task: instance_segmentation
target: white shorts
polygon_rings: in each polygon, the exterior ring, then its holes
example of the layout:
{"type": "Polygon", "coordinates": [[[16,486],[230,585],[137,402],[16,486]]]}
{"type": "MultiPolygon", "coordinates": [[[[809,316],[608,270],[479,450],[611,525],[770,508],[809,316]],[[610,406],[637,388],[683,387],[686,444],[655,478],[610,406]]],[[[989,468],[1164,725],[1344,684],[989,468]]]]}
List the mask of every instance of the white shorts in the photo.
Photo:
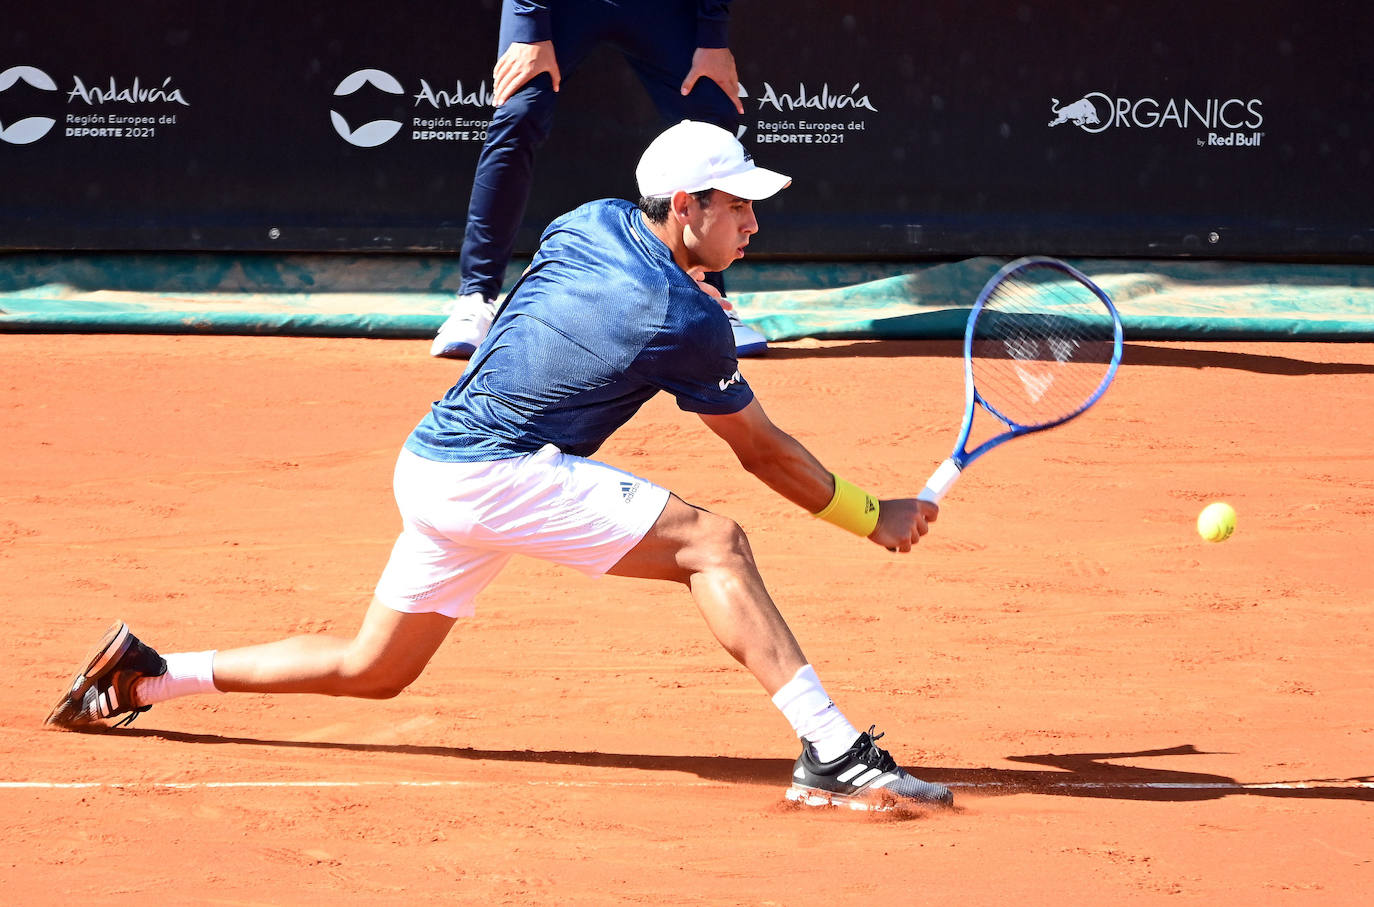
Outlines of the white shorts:
{"type": "Polygon", "coordinates": [[[513,554],[522,554],[568,566],[590,575],[604,575],[648,533],[666,506],[669,494],[666,489],[600,462],[565,454],[551,445],[527,456],[477,463],[433,462],[403,449],[397,462],[392,484],[404,526],[376,588],[376,596],[384,605],[405,613],[437,613],[456,618],[474,614],[476,597],[496,576],[513,554]]]}

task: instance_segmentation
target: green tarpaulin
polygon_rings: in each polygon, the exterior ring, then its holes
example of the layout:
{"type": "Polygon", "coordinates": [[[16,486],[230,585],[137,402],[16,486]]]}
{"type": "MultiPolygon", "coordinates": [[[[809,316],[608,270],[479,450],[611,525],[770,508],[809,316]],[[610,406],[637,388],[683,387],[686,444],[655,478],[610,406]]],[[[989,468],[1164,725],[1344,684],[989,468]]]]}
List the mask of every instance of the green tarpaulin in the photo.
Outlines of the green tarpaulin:
{"type": "MultiPolygon", "coordinates": [[[[0,331],[271,334],[321,336],[431,337],[459,286],[458,259],[446,256],[149,254],[72,255],[11,253],[0,256],[0,331]]],[[[1227,339],[1374,340],[1374,266],[1324,264],[1084,259],[1071,262],[1095,279],[1116,301],[1131,339],[1227,339]]],[[[815,338],[951,338],[961,336],[967,312],[982,285],[1004,260],[982,257],[942,263],[741,263],[726,273],[730,294],[742,317],[771,340],[815,338]]],[[[508,286],[525,263],[512,264],[508,286]]]]}

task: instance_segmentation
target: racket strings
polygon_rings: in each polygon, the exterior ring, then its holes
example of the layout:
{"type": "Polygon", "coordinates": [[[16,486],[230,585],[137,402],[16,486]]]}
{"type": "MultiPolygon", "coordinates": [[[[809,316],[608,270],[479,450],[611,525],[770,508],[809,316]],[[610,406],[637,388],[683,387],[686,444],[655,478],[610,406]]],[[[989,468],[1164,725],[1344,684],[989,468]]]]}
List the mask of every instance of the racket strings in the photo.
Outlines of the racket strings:
{"type": "Polygon", "coordinates": [[[1114,323],[1109,309],[1091,290],[1057,270],[1032,268],[1009,276],[988,295],[974,323],[970,353],[975,385],[985,404],[1007,422],[1030,428],[1064,419],[1088,405],[1107,378],[1114,353],[1114,323]]]}

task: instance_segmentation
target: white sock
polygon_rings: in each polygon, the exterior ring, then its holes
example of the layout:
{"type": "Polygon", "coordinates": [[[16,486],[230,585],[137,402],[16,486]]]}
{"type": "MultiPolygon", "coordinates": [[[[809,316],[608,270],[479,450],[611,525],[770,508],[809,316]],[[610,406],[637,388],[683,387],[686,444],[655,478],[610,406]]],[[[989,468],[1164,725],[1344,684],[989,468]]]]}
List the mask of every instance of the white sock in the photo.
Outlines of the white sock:
{"type": "Polygon", "coordinates": [[[837,758],[849,749],[860,734],[835,705],[823,688],[813,667],[808,664],[799,669],[792,679],[773,695],[772,700],[791,724],[798,737],[810,744],[819,761],[828,762],[837,758]]]}
{"type": "Polygon", "coordinates": [[[133,696],[140,705],[149,705],[183,696],[202,693],[220,692],[213,684],[213,661],[215,650],[201,652],[183,653],[174,653],[164,656],[168,670],[160,676],[143,678],[133,686],[133,696]]]}

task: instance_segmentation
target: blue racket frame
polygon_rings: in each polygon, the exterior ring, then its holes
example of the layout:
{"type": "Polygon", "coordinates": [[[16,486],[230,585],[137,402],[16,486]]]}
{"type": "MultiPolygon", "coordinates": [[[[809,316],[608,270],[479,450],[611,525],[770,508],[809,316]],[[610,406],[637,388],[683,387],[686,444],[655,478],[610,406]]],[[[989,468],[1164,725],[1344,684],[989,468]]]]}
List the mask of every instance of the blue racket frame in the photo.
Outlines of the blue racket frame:
{"type": "Polygon", "coordinates": [[[966,326],[963,346],[966,396],[964,419],[953,452],[936,470],[918,497],[923,500],[938,503],[949,490],[967,465],[994,448],[1014,438],[1055,427],[1083,413],[1101,398],[1114,379],[1123,354],[1123,330],[1119,313],[1109,296],[1082,272],[1057,259],[1037,256],[1028,256],[1009,262],[988,280],[971,309],[966,326]],[[1076,409],[1054,420],[1029,426],[1020,424],[1000,413],[983,398],[976,388],[973,370],[974,325],[987,301],[1005,279],[1022,270],[1032,266],[1056,269],[1078,281],[1100,299],[1110,314],[1113,324],[1113,353],[1104,377],[1094,392],[1076,409]],[[985,441],[971,451],[965,450],[979,405],[1006,426],[1007,430],[985,441]]]}

